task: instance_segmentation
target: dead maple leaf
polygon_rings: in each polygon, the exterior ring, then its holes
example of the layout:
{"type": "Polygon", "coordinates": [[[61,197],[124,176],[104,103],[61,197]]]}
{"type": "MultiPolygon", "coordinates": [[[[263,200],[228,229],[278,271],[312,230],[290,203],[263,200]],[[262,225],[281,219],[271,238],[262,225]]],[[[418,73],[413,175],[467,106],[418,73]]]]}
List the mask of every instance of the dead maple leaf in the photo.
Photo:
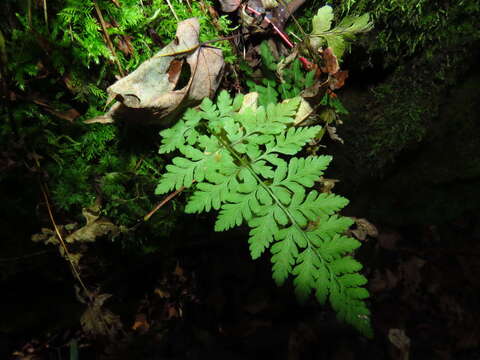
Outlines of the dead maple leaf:
{"type": "Polygon", "coordinates": [[[175,39],[154,56],[142,64],[132,73],[116,82],[107,89],[109,97],[107,103],[116,98],[117,102],[102,116],[85,121],[87,123],[107,123],[119,118],[127,120],[158,123],[162,119],[166,122],[173,119],[187,107],[195,106],[206,97],[212,97],[217,89],[223,72],[224,62],[221,50],[210,46],[202,46],[198,39],[200,27],[198,18],[191,18],[179,23],[175,39]],[[181,84],[182,74],[178,74],[178,69],[182,72],[184,66],[178,68],[178,64],[172,65],[173,61],[187,62],[189,77],[185,85],[181,84]]]}

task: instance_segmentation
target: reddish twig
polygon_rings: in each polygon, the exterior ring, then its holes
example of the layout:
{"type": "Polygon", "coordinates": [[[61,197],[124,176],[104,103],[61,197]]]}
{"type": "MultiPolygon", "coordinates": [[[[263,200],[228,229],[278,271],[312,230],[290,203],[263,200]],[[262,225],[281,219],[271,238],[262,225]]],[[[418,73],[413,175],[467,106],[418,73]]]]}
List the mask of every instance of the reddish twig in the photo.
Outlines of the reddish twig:
{"type": "MultiPolygon", "coordinates": [[[[266,17],[264,17],[264,19],[268,24],[272,25],[273,29],[274,29],[278,36],[280,36],[285,43],[291,48],[295,47],[294,46],[294,43],[289,39],[287,34],[286,34],[282,31],[271,21],[266,17]]],[[[262,14],[249,6],[247,6],[246,9],[251,12],[257,16],[261,16],[262,14]]]]}
{"type": "MultiPolygon", "coordinates": [[[[183,185],[181,188],[173,192],[166,197],[152,210],[146,215],[144,217],[144,221],[148,221],[158,210],[175,197],[186,189],[185,188],[183,185]]],[[[195,181],[196,180],[192,181],[195,182],[195,181]]]]}

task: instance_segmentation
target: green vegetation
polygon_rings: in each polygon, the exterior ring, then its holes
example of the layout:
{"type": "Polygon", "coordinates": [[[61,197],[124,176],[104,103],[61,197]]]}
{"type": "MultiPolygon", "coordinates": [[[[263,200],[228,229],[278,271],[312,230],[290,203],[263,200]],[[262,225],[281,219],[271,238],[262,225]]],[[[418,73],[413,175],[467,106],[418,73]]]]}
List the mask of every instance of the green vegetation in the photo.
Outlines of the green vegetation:
{"type": "Polygon", "coordinates": [[[369,296],[367,289],[360,287],[366,283],[367,279],[358,273],[362,266],[348,254],[360,246],[360,241],[341,235],[352,225],[353,220],[335,214],[349,203],[345,198],[312,189],[319,180],[332,158],[328,156],[293,157],[307,144],[323,133],[320,126],[294,127],[296,113],[301,99],[295,98],[283,103],[271,104],[265,107],[257,105],[239,95],[232,100],[227,92],[222,91],[215,104],[207,98],[201,103],[200,110],[188,110],[183,119],[171,128],[163,131],[160,153],[168,153],[178,149],[182,155],[174,158],[162,176],[156,190],[157,195],[193,186],[194,190],[187,203],[184,211],[191,213],[207,212],[214,209],[219,211],[214,230],[224,231],[246,222],[251,229],[249,241],[252,259],[258,258],[268,247],[272,251],[273,277],[277,284],[282,285],[289,275],[293,273],[296,292],[300,299],[306,300],[313,290],[318,301],[322,304],[328,299],[340,318],[355,327],[366,336],[372,336],[369,318],[370,313],[363,300],[369,296]]]}
{"type": "MultiPolygon", "coordinates": [[[[222,31],[217,30],[203,6],[211,6],[209,1],[191,3],[191,8],[180,2],[173,2],[172,10],[165,1],[156,0],[146,3],[135,0],[122,1],[120,6],[116,6],[114,1],[70,0],[66,1],[48,1],[47,19],[40,3],[28,1],[21,4],[9,0],[1,5],[5,11],[16,15],[14,28],[1,27],[7,39],[2,50],[5,66],[3,76],[9,87],[11,100],[1,114],[0,142],[12,144],[19,141],[29,144],[30,152],[37,155],[37,163],[27,160],[32,166],[41,167],[48,176],[48,183],[55,206],[73,213],[91,205],[99,195],[104,201],[103,212],[115,218],[117,223],[132,226],[155,206],[152,196],[157,169],[161,169],[163,160],[156,152],[153,138],[150,146],[140,142],[134,131],[127,135],[123,125],[85,125],[83,121],[103,113],[106,97],[105,88],[114,81],[114,76],[129,73],[154,54],[159,47],[174,38],[177,22],[176,17],[181,20],[194,16],[199,18],[202,29],[199,40],[204,41],[221,37],[229,31],[229,19],[218,17],[217,25],[222,31]],[[102,20],[108,34],[108,39],[103,29],[102,20]]],[[[227,63],[235,58],[228,41],[218,45],[224,52],[227,63]]]]}

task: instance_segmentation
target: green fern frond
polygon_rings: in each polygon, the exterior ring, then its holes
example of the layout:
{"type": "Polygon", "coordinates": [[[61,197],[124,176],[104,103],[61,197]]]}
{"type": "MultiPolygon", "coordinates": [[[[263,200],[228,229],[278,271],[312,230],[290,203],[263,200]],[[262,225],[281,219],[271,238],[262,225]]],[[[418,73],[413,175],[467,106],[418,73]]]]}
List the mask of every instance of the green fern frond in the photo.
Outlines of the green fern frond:
{"type": "Polygon", "coordinates": [[[163,137],[160,152],[165,153],[178,149],[183,156],[174,157],[172,165],[168,165],[157,186],[156,193],[161,194],[183,187],[194,187],[186,207],[186,213],[206,212],[214,209],[219,211],[215,226],[215,231],[223,231],[246,223],[250,227],[249,246],[252,258],[257,259],[269,248],[272,255],[273,277],[278,286],[283,284],[289,275],[293,275],[296,294],[300,300],[306,300],[313,292],[319,302],[323,303],[328,299],[340,319],[351,324],[368,337],[372,334],[365,300],[369,293],[363,286],[367,281],[359,272],[362,266],[349,255],[360,246],[360,242],[342,234],[352,225],[353,220],[336,214],[348,204],[348,200],[338,195],[321,193],[313,189],[332,160],[330,156],[289,157],[299,153],[307,143],[316,137],[321,130],[320,126],[295,128],[293,122],[301,99],[296,98],[280,103],[270,103],[266,106],[253,106],[242,109],[239,99],[232,99],[224,90],[219,96],[216,104],[209,99],[204,99],[199,110],[189,110],[173,128],[160,132],[163,137]]]}
{"type": "Polygon", "coordinates": [[[329,5],[325,5],[318,10],[317,15],[312,18],[312,32],[310,36],[310,44],[316,49],[325,44],[332,49],[334,53],[340,60],[348,45],[348,41],[351,41],[358,34],[370,31],[373,27],[373,24],[370,20],[368,12],[360,16],[348,16],[344,18],[333,28],[331,28],[333,17],[333,10],[329,5]]]}

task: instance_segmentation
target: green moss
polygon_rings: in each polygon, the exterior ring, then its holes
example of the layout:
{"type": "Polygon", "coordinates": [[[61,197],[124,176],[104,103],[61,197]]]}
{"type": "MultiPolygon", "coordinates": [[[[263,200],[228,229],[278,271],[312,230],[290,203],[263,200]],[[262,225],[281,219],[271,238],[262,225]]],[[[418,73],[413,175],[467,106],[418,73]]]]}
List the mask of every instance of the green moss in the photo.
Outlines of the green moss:
{"type": "MultiPolygon", "coordinates": [[[[39,165],[49,187],[55,209],[67,211],[72,214],[80,214],[80,209],[89,205],[99,196],[103,201],[103,211],[119,224],[132,226],[154,207],[158,199],[152,195],[156,175],[164,164],[157,152],[157,135],[150,128],[148,136],[135,135],[135,129],[125,129],[116,125],[85,125],[82,121],[103,113],[106,97],[105,89],[114,82],[120,70],[103,36],[103,32],[92,0],[48,0],[48,28],[44,18],[41,2],[21,2],[7,1],[0,4],[1,12],[14,14],[15,27],[0,24],[0,28],[6,40],[7,65],[4,74],[10,89],[18,95],[16,100],[1,108],[0,141],[14,148],[15,143],[27,144],[28,151],[37,155],[38,164],[34,164],[28,155],[16,151],[15,161],[33,166],[39,165]],[[83,115],[71,122],[52,115],[52,109],[60,113],[73,108],[83,115]]],[[[200,2],[186,2],[174,1],[172,10],[165,1],[157,0],[148,1],[124,0],[119,8],[110,0],[97,0],[97,4],[108,27],[109,35],[116,48],[116,56],[123,72],[130,72],[174,38],[177,26],[176,16],[180,20],[198,16],[201,26],[200,41],[216,39],[228,34],[230,23],[225,16],[217,21],[222,30],[214,26],[207,9],[203,9],[200,2]],[[128,52],[121,52],[120,42],[128,43],[131,47],[128,52]]],[[[226,61],[235,61],[230,42],[222,41],[215,44],[223,50],[226,61]]],[[[166,230],[172,218],[159,216],[155,225],[166,230]]],[[[206,0],[203,4],[210,7],[213,2],[206,0]]],[[[10,176],[6,172],[2,177],[10,176]]]]}

